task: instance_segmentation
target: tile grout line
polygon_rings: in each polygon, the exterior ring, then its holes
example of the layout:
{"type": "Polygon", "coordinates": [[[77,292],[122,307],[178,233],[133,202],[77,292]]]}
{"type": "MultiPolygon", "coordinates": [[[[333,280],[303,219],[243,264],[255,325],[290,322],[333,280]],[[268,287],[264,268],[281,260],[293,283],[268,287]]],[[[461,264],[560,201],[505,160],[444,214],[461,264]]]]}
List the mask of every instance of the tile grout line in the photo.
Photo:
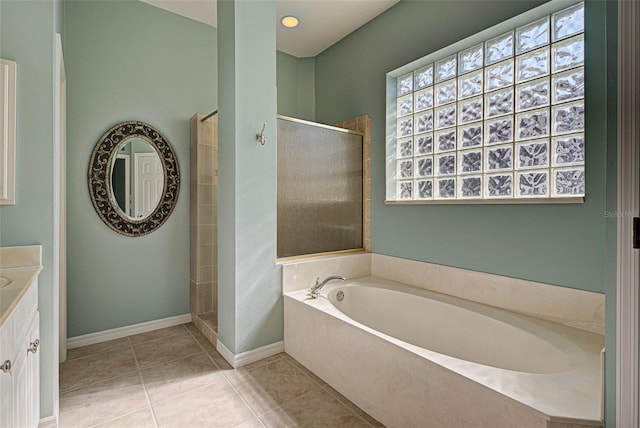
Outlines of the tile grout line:
{"type": "MultiPolygon", "coordinates": [[[[205,353],[207,356],[214,364],[219,370],[223,371],[223,375],[225,378],[229,378],[229,376],[227,376],[226,372],[231,371],[237,371],[238,369],[231,368],[230,370],[220,367],[209,353],[191,331],[187,328],[187,329],[196,342],[201,348],[205,353]]],[[[270,362],[266,362],[264,363],[256,366],[251,369],[253,369],[261,367],[264,365],[268,364],[270,362]]],[[[232,377],[240,375],[241,374],[237,374],[232,376],[230,377],[232,377]]],[[[261,361],[263,360],[258,360],[261,361]]]]}
{"type": "MultiPolygon", "coordinates": [[[[236,389],[224,372],[222,377],[225,381],[239,397],[253,415],[258,422],[264,427],[266,427],[262,420],[245,399],[241,393],[236,389]]],[[[218,370],[224,371],[216,362],[213,358],[206,350],[202,344],[198,341],[193,333],[185,326],[185,328],[200,347],[205,354],[218,370]]],[[[233,371],[237,369],[232,368],[233,371]]],[[[243,423],[247,421],[241,422],[243,423]]]]}
{"type": "MultiPolygon", "coordinates": [[[[190,329],[186,323],[181,326],[195,342],[198,348],[203,352],[216,369],[220,371],[227,384],[236,395],[245,405],[253,416],[253,420],[258,422],[259,426],[266,427],[266,422],[262,419],[266,415],[279,411],[287,413],[284,406],[289,402],[306,394],[301,395],[284,403],[276,403],[272,408],[262,411],[255,409],[249,404],[250,394],[246,395],[231,382],[238,377],[242,377],[273,362],[284,360],[288,366],[293,367],[296,373],[300,373],[328,395],[359,420],[367,427],[375,427],[374,423],[366,419],[367,414],[363,411],[364,416],[357,412],[358,407],[340,394],[323,381],[312,376],[314,372],[305,371],[304,367],[286,353],[276,354],[276,358],[255,365],[248,370],[221,367],[214,358],[215,346],[211,352],[204,347],[205,343],[198,339],[194,330],[190,329]]],[[[135,346],[157,339],[149,339],[134,344],[131,336],[127,336],[121,351],[116,352],[123,352],[128,348],[133,355],[135,366],[130,372],[116,376],[115,378],[127,375],[132,375],[135,369],[142,385],[147,406],[151,413],[155,428],[159,426],[143,375],[142,370],[192,357],[198,353],[189,354],[172,360],[154,364],[148,367],[143,367],[136,354],[135,346]]],[[[141,411],[145,407],[142,407],[91,426],[95,427],[101,424],[109,423],[141,411]]],[[[67,393],[86,388],[110,380],[110,378],[87,385],[65,391],[67,393]]],[[[73,360],[83,359],[102,352],[97,352],[73,360]]],[[[156,338],[167,340],[179,333],[170,336],[156,338]]],[[[251,421],[251,419],[244,420],[240,425],[251,421]]],[[[202,337],[210,343],[203,335],[202,337]]],[[[207,387],[203,384],[202,388],[207,387]]]]}
{"type": "Polygon", "coordinates": [[[278,353],[261,359],[245,365],[233,370],[237,372],[235,375],[230,375],[227,377],[231,378],[242,375],[242,373],[247,373],[254,370],[260,368],[284,358],[278,353]],[[246,368],[252,365],[254,365],[249,369],[246,368]],[[243,368],[243,372],[239,371],[243,368]]]}
{"type": "MultiPolygon", "coordinates": [[[[150,363],[143,367],[138,362],[137,358],[135,355],[134,345],[135,346],[143,344],[153,341],[157,341],[169,339],[178,336],[182,335],[182,333],[178,334],[174,334],[169,336],[164,336],[152,339],[146,340],[141,342],[131,343],[132,350],[137,364],[140,368],[140,370],[147,369],[155,367],[176,361],[185,358],[193,356],[198,354],[198,352],[193,352],[195,353],[179,356],[179,357],[163,361],[150,363]]],[[[186,326],[183,323],[182,325],[186,331],[205,352],[206,354],[206,351],[194,337],[186,326]]]]}
{"type": "Polygon", "coordinates": [[[303,371],[303,370],[290,360],[293,358],[289,356],[289,358],[284,358],[284,360],[307,378],[310,380],[319,387],[322,389],[323,385],[303,371]]]}
{"type": "MultiPolygon", "coordinates": [[[[324,387],[326,386],[331,386],[327,383],[321,384],[314,379],[298,367],[293,362],[289,361],[285,358],[284,360],[305,376],[333,398],[345,408],[352,414],[361,420],[367,425],[373,428],[373,426],[368,421],[358,414],[351,408],[342,400],[331,393],[331,391],[324,387]]],[[[345,396],[344,398],[348,400],[345,396]]],[[[364,412],[364,410],[360,409],[361,410],[364,412]]]]}
{"type": "MultiPolygon", "coordinates": [[[[88,427],[88,428],[92,428],[97,427],[135,413],[143,409],[144,408],[139,408],[141,409],[136,409],[127,413],[120,415],[108,420],[99,422],[88,427]]],[[[145,396],[147,399],[147,404],[150,408],[150,403],[148,397],[146,393],[146,389],[143,381],[141,377],[140,371],[138,368],[137,360],[135,356],[135,352],[130,341],[127,336],[127,342],[132,353],[134,357],[134,362],[136,362],[136,371],[141,379],[141,383],[145,392],[145,396]]],[[[152,409],[150,409],[152,414],[156,428],[159,428],[155,420],[155,416],[152,409]]],[[[116,377],[108,379],[106,380],[115,379],[121,376],[116,376],[116,377]]],[[[94,385],[101,382],[98,382],[91,385],[94,385]]]]}
{"type": "MultiPolygon", "coordinates": [[[[223,378],[232,389],[238,396],[262,426],[266,426],[258,414],[248,402],[240,391],[237,389],[226,375],[227,374],[223,373],[223,378]]],[[[234,369],[232,370],[236,370],[238,369],[234,369]]],[[[274,409],[269,409],[272,410],[274,409]]]]}
{"type": "MultiPolygon", "coordinates": [[[[331,391],[324,387],[326,386],[330,386],[331,385],[325,384],[324,386],[320,386],[321,388],[322,389],[338,401],[341,405],[358,418],[362,421],[368,426],[373,428],[373,425],[368,421],[356,412],[342,400],[331,393],[331,391]]],[[[364,412],[364,410],[360,409],[360,410],[364,412]]],[[[345,396],[344,398],[348,400],[345,396]]]]}
{"type": "MultiPolygon", "coordinates": [[[[325,383],[322,384],[310,376],[294,363],[287,358],[283,357],[279,357],[301,374],[311,381],[316,387],[325,392],[333,399],[337,402],[351,414],[364,423],[365,425],[373,428],[373,425],[355,411],[346,403],[338,397],[337,397],[327,389],[324,387],[331,386],[325,383]]],[[[262,422],[260,417],[277,410],[285,411],[284,405],[290,402],[313,392],[313,389],[299,396],[278,405],[259,414],[258,419],[262,422]]],[[[242,396],[238,390],[238,394],[242,397],[242,396]]],[[[262,365],[254,368],[262,367],[262,365]]]]}
{"type": "MultiPolygon", "coordinates": [[[[259,421],[265,426],[266,426],[261,417],[278,410],[280,410],[286,413],[286,411],[283,406],[286,404],[312,392],[313,389],[280,404],[276,404],[275,406],[264,411],[259,414],[254,411],[259,421]]],[[[281,356],[279,359],[285,361],[285,363],[293,367],[314,383],[317,387],[321,388],[321,386],[314,380],[308,376],[286,358],[281,356]]],[[[273,360],[268,363],[262,364],[255,367],[251,370],[260,368],[270,363],[279,360],[273,360]]],[[[244,400],[244,398],[240,392],[241,391],[237,391],[239,396],[244,400]]],[[[231,386],[235,389],[234,385],[232,383],[231,386]]],[[[249,406],[252,411],[254,410],[249,406]]],[[[229,379],[227,380],[231,383],[229,379]]]]}
{"type": "MultiPolygon", "coordinates": [[[[189,333],[207,357],[214,365],[217,369],[221,371],[222,373],[223,378],[228,382],[228,378],[225,373],[225,372],[230,370],[221,368],[214,359],[195,336],[189,329],[185,327],[189,333]]],[[[235,370],[237,369],[231,368],[231,370],[235,370]]]]}
{"type": "MultiPolygon", "coordinates": [[[[128,336],[127,338],[132,346],[150,342],[151,341],[153,341],[163,339],[168,339],[177,336],[182,335],[182,333],[180,332],[175,332],[177,333],[170,334],[166,336],[162,336],[148,339],[142,341],[136,342],[135,343],[131,342],[130,338],[136,336],[136,335],[132,336],[128,336]]],[[[186,331],[190,331],[185,327],[184,327],[186,331]]],[[[147,333],[151,333],[152,332],[147,332],[147,333]]],[[[141,333],[141,334],[145,334],[145,333],[141,333]]]]}
{"type": "Polygon", "coordinates": [[[137,370],[143,389],[145,396],[146,401],[152,416],[153,421],[156,428],[159,427],[155,413],[149,397],[148,391],[141,372],[141,368],[139,363],[132,343],[131,344],[130,335],[127,339],[130,347],[133,354],[137,370]]]}
{"type": "MultiPolygon", "coordinates": [[[[59,388],[59,393],[60,395],[69,393],[73,392],[102,383],[115,378],[129,374],[131,372],[124,372],[119,375],[108,377],[93,381],[87,384],[76,385],[68,388],[64,389],[59,388]]],[[[100,354],[112,352],[119,352],[122,350],[104,350],[102,351],[98,351],[79,357],[68,359],[58,365],[60,371],[63,365],[75,364],[100,354]]]]}
{"type": "Polygon", "coordinates": [[[92,387],[105,382],[134,373],[137,370],[132,370],[130,371],[126,371],[117,375],[112,376],[93,381],[87,384],[83,384],[72,387],[64,390],[60,389],[59,391],[60,395],[62,395],[74,392],[87,388],[92,387]]]}
{"type": "MultiPolygon", "coordinates": [[[[224,372],[223,375],[226,381],[255,417],[262,426],[266,426],[261,417],[266,414],[276,410],[282,410],[281,405],[277,404],[277,405],[259,414],[249,403],[245,398],[241,391],[237,389],[228,376],[224,372]]],[[[256,369],[270,363],[271,362],[257,366],[252,369],[256,369]]],[[[239,373],[234,376],[243,376],[239,373]]],[[[234,368],[233,370],[235,371],[239,370],[234,368]]]]}
{"type": "Polygon", "coordinates": [[[185,328],[197,344],[205,354],[218,370],[223,370],[215,361],[209,354],[202,344],[200,342],[195,336],[191,330],[189,330],[185,325],[185,328]]]}
{"type": "Polygon", "coordinates": [[[175,358],[158,362],[150,363],[149,364],[144,366],[140,366],[140,370],[153,368],[170,363],[186,358],[194,356],[199,354],[199,352],[195,352],[190,354],[179,356],[175,358]]]}

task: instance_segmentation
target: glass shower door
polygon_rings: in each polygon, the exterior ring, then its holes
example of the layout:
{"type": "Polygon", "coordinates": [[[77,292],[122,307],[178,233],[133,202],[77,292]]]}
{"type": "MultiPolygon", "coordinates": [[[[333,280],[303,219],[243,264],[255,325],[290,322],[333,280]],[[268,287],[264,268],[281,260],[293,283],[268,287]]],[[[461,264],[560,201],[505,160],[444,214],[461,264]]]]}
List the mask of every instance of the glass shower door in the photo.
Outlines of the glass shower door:
{"type": "Polygon", "coordinates": [[[277,258],[359,249],[363,249],[363,134],[329,126],[278,116],[277,207],[277,258]]]}

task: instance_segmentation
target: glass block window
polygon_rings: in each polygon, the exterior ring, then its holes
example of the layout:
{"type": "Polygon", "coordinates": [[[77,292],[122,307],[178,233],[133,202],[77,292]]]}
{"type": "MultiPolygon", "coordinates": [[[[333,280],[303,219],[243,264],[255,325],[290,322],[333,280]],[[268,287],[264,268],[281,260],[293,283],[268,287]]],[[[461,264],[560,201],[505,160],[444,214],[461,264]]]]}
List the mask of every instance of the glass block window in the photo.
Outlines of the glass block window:
{"type": "Polygon", "coordinates": [[[533,19],[529,22],[492,35],[480,43],[476,42],[453,54],[446,48],[443,55],[432,54],[430,63],[395,78],[395,112],[391,136],[396,148],[388,159],[396,166],[388,181],[396,200],[448,200],[582,197],[585,193],[584,3],[578,3],[570,7],[533,19]]]}

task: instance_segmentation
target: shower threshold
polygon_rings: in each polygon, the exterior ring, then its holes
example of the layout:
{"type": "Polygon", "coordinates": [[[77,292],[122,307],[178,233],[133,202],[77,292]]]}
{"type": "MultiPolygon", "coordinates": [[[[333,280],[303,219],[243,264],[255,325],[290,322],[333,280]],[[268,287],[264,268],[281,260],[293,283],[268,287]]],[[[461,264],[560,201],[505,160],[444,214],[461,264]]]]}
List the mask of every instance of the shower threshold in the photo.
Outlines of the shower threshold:
{"type": "Polygon", "coordinates": [[[217,319],[217,311],[208,312],[202,313],[196,315],[193,321],[196,326],[214,346],[216,345],[218,336],[217,319]]]}

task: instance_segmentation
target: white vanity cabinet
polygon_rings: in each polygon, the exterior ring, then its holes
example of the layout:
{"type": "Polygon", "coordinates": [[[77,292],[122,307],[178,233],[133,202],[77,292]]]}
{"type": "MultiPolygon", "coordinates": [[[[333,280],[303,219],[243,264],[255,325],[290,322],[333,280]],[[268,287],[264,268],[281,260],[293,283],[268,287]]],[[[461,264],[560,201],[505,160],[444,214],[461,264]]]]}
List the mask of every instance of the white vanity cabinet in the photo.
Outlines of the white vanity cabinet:
{"type": "Polygon", "coordinates": [[[24,294],[15,305],[0,327],[0,427],[33,428],[39,425],[39,314],[37,310],[38,285],[36,277],[31,283],[24,294]]]}
{"type": "Polygon", "coordinates": [[[40,420],[40,348],[39,312],[36,311],[29,330],[29,344],[27,362],[27,396],[28,404],[27,413],[28,417],[27,422],[27,426],[32,427],[38,427],[40,420]]]}

